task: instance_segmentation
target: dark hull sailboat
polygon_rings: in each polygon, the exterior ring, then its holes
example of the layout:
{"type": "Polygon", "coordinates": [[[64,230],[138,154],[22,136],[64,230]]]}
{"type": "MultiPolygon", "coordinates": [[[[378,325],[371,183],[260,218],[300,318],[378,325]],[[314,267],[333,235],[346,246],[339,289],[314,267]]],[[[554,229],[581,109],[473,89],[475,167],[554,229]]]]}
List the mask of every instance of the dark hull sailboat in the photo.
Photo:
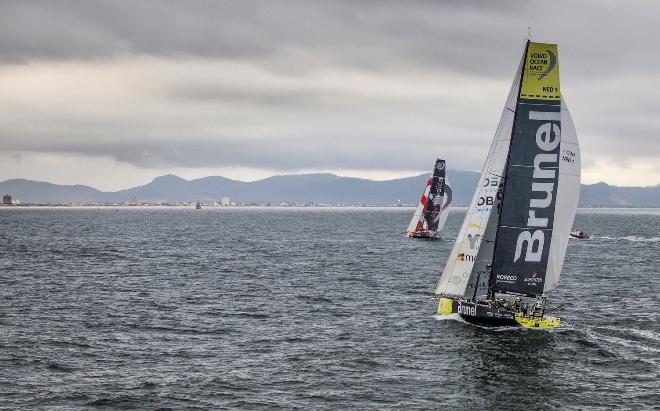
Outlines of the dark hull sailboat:
{"type": "Polygon", "coordinates": [[[439,238],[441,232],[445,224],[448,213],[448,209],[451,203],[451,189],[446,178],[446,165],[445,160],[437,159],[432,173],[427,183],[420,199],[420,202],[410,223],[407,230],[406,235],[411,238],[434,239],[439,238]]]}
{"type": "Polygon", "coordinates": [[[557,45],[528,42],[483,169],[480,181],[460,232],[434,293],[438,306],[438,315],[458,314],[467,321],[478,324],[496,326],[508,325],[535,328],[552,328],[559,325],[560,318],[548,315],[546,294],[557,287],[571,228],[576,210],[580,184],[580,161],[577,137],[569,111],[560,94],[557,45]]]}
{"type": "Polygon", "coordinates": [[[521,326],[531,328],[554,328],[560,324],[560,318],[546,315],[544,308],[536,309],[524,309],[515,305],[507,300],[499,300],[482,301],[466,299],[454,299],[441,297],[439,300],[438,315],[442,315],[459,314],[464,320],[473,324],[485,326],[521,326]]]}

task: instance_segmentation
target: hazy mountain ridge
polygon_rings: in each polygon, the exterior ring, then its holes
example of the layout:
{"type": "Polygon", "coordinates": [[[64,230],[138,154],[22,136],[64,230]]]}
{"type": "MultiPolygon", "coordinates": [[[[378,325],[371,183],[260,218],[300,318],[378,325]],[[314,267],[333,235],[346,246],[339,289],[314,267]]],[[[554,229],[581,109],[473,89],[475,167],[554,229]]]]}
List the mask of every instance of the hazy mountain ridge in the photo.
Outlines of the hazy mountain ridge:
{"type": "MultiPolygon", "coordinates": [[[[186,202],[199,200],[205,202],[217,201],[226,196],[237,203],[305,203],[312,202],[318,204],[382,204],[391,205],[399,203],[416,204],[429,174],[390,180],[380,181],[349,177],[340,177],[333,174],[321,173],[320,174],[280,175],[252,182],[243,182],[219,176],[212,176],[189,180],[172,175],[161,176],[144,185],[114,192],[104,192],[85,185],[60,185],[23,179],[12,179],[0,183],[0,194],[12,194],[14,199],[26,203],[122,203],[136,199],[141,202],[186,202]]],[[[648,187],[624,187],[612,186],[602,182],[590,185],[582,185],[580,205],[599,207],[660,207],[660,185],[648,187]]],[[[454,205],[467,205],[471,199],[480,173],[461,171],[449,171],[448,175],[453,191],[454,205]]]]}

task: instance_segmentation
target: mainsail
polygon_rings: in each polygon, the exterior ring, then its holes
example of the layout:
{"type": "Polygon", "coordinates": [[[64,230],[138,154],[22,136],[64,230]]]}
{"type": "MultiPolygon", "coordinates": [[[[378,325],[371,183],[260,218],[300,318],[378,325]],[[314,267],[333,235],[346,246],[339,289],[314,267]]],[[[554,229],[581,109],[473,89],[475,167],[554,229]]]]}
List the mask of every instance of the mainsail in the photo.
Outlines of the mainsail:
{"type": "Polygon", "coordinates": [[[407,229],[408,233],[418,231],[426,230],[434,233],[439,232],[443,229],[448,213],[447,209],[451,203],[451,190],[446,177],[446,164],[445,160],[437,159],[432,173],[428,180],[415,213],[407,229]]]}
{"type": "Polygon", "coordinates": [[[577,204],[580,176],[580,159],[577,138],[570,114],[560,95],[557,45],[528,42],[482,172],[480,181],[460,232],[435,291],[436,294],[481,299],[493,291],[537,296],[556,288],[577,204]]]}

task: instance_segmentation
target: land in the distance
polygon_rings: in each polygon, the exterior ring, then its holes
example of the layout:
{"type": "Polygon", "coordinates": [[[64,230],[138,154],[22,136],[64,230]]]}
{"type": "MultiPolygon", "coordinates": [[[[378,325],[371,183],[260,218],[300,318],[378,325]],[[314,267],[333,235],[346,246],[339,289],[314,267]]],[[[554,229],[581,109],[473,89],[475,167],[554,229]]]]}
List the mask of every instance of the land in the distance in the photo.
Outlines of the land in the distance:
{"type": "MultiPolygon", "coordinates": [[[[193,204],[198,201],[207,206],[225,203],[240,205],[290,205],[315,206],[332,205],[413,206],[417,203],[429,174],[423,174],[405,178],[381,181],[324,174],[279,175],[252,182],[244,182],[217,176],[188,180],[172,175],[161,176],[144,185],[114,192],[105,192],[85,185],[61,185],[22,179],[12,179],[0,183],[0,195],[9,194],[15,204],[28,205],[109,205],[113,206],[126,205],[181,206],[193,204]]],[[[579,205],[583,207],[660,207],[660,185],[648,187],[623,187],[613,186],[602,183],[582,185],[579,205]]],[[[479,178],[479,173],[466,171],[448,171],[448,178],[452,188],[454,205],[465,206],[470,202],[479,178]]]]}

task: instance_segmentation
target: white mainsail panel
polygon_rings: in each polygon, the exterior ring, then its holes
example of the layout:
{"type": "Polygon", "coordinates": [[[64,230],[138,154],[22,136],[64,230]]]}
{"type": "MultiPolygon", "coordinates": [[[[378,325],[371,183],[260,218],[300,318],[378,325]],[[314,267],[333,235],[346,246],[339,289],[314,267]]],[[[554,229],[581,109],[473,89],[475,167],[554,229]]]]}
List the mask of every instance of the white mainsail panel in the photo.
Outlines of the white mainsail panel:
{"type": "Polygon", "coordinates": [[[544,292],[557,288],[571,229],[572,229],[575,214],[578,204],[580,188],[581,170],[581,162],[579,145],[574,124],[566,103],[562,97],[561,104],[561,122],[562,126],[560,148],[559,175],[555,209],[554,225],[548,259],[548,265],[545,279],[544,292]]]}
{"type": "Polygon", "coordinates": [[[523,65],[522,59],[517,71],[495,135],[485,162],[477,188],[453,248],[449,256],[440,279],[435,289],[436,294],[455,296],[462,296],[465,292],[486,229],[506,163],[511,136],[523,65]]]}
{"type": "Polygon", "coordinates": [[[450,194],[451,190],[450,182],[448,178],[445,178],[445,193],[442,199],[442,203],[441,204],[439,221],[436,233],[440,233],[444,228],[449,212],[450,203],[447,202],[451,200],[450,194]]]}
{"type": "Polygon", "coordinates": [[[415,231],[416,227],[422,216],[426,202],[428,198],[431,187],[431,180],[433,176],[432,172],[430,176],[419,203],[414,214],[412,219],[407,229],[407,232],[411,232],[415,231]]]}

